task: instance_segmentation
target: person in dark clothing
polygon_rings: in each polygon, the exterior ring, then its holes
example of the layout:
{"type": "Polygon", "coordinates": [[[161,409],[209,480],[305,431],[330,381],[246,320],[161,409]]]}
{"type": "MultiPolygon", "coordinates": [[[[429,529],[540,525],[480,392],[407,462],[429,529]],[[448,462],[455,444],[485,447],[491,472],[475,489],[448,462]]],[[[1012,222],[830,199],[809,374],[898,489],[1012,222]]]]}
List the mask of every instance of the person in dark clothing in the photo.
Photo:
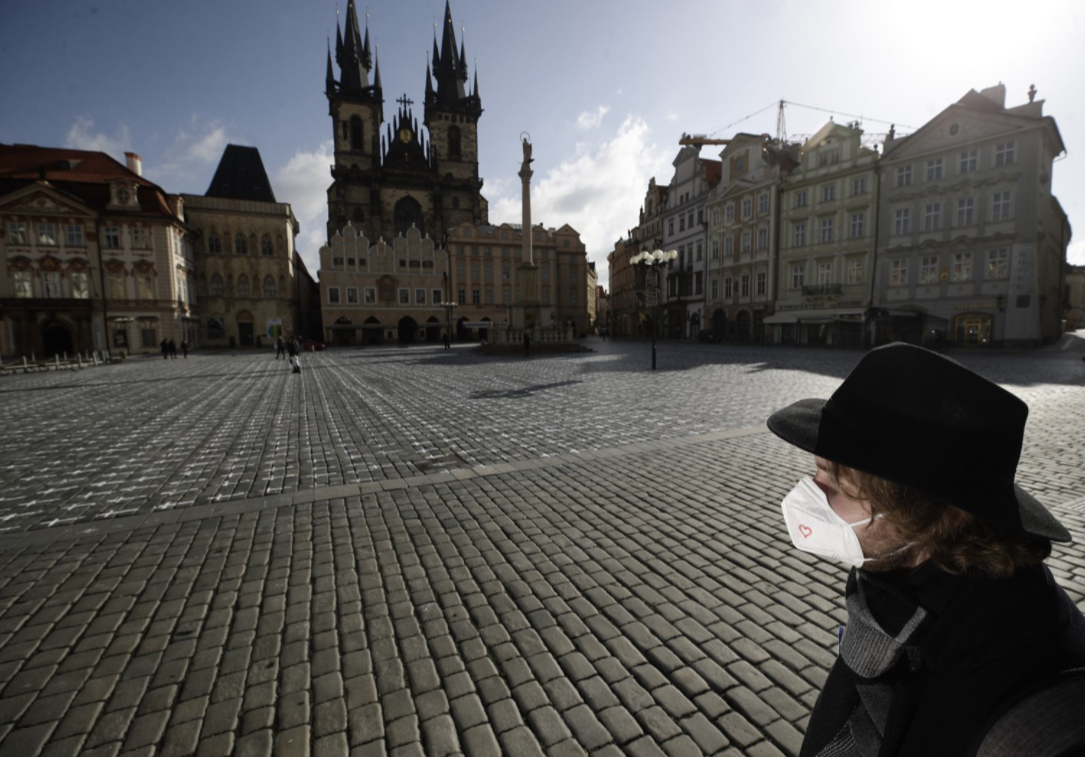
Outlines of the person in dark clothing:
{"type": "Polygon", "coordinates": [[[167,339],[163,339],[161,343],[160,342],[161,353],[164,359],[169,360],[169,343],[167,339]]]}
{"type": "Polygon", "coordinates": [[[177,346],[175,340],[171,338],[169,341],[169,355],[171,359],[176,359],[177,355],[177,346]]]}
{"type": "Polygon", "coordinates": [[[181,347],[184,358],[187,359],[187,356],[190,349],[190,344],[187,339],[186,339],[181,342],[181,347]]]}
{"type": "Polygon", "coordinates": [[[279,359],[281,357],[285,359],[287,357],[285,341],[281,335],[276,339],[276,346],[277,350],[276,355],[276,359],[279,359]]]}
{"type": "Polygon", "coordinates": [[[530,356],[531,337],[529,331],[525,329],[523,336],[524,357],[526,358],[530,356]]]}
{"type": "MultiPolygon", "coordinates": [[[[815,455],[816,476],[804,478],[781,503],[785,524],[795,548],[852,566],[845,589],[847,625],[839,629],[838,655],[811,715],[801,753],[802,757],[972,755],[1001,712],[1056,676],[1085,665],[1085,618],[1043,564],[1055,541],[1068,542],[1071,534],[1034,498],[1014,483],[1028,409],[1021,399],[950,359],[923,348],[897,343],[869,351],[829,400],[804,399],[771,415],[767,425],[778,437],[815,455]]],[[[1028,734],[1034,745],[1056,734],[1028,734]]]]}

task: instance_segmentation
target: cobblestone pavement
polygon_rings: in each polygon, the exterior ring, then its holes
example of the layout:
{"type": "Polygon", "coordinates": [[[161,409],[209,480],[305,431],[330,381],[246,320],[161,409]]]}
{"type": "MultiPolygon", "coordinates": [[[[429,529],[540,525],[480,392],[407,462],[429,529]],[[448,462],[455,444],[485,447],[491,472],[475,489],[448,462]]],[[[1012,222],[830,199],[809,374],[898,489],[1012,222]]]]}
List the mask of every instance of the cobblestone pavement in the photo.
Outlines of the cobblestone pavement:
{"type": "MultiPolygon", "coordinates": [[[[791,549],[777,503],[812,461],[768,433],[762,423],[770,411],[801,397],[828,396],[860,354],[691,345],[661,346],[659,372],[645,371],[647,344],[595,342],[596,354],[528,360],[482,358],[466,350],[365,350],[307,356],[301,377],[263,354],[193,355],[187,362],[146,360],[73,374],[8,377],[0,382],[6,421],[0,434],[0,513],[9,531],[0,536],[0,757],[11,755],[531,755],[794,755],[829,665],[842,612],[844,570],[791,549]]],[[[1080,542],[1085,538],[1084,365],[1074,350],[960,357],[1027,400],[1032,408],[1019,480],[1054,510],[1080,542]]],[[[1085,607],[1085,558],[1076,544],[1057,547],[1049,564],[1075,601],[1085,607]]]]}

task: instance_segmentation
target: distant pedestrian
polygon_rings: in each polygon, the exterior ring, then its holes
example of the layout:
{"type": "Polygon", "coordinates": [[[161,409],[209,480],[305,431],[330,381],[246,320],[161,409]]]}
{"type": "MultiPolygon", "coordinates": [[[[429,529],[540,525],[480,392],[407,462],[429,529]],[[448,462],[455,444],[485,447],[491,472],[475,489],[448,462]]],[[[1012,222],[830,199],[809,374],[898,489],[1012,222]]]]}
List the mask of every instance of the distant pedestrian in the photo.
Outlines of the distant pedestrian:
{"type": "Polygon", "coordinates": [[[450,347],[450,335],[446,332],[444,335],[444,349],[449,351],[450,347]]]}
{"type": "Polygon", "coordinates": [[[300,362],[300,357],[296,354],[292,354],[289,359],[292,367],[292,372],[296,374],[301,373],[300,362]]]}
{"type": "Polygon", "coordinates": [[[177,346],[175,340],[171,338],[168,345],[169,353],[169,357],[173,359],[177,359],[177,346]]]}
{"type": "Polygon", "coordinates": [[[181,346],[184,358],[187,359],[187,356],[190,349],[190,342],[186,339],[182,341],[181,346]]]}
{"type": "Polygon", "coordinates": [[[526,358],[530,356],[531,337],[529,331],[525,330],[523,335],[524,357],[526,358]]]}
{"type": "Polygon", "coordinates": [[[167,339],[163,339],[160,345],[162,355],[164,359],[169,360],[169,343],[167,339]]]}
{"type": "Polygon", "coordinates": [[[276,359],[282,358],[286,359],[287,355],[286,350],[286,346],[285,341],[281,335],[277,338],[276,345],[277,351],[276,355],[276,359]]]}

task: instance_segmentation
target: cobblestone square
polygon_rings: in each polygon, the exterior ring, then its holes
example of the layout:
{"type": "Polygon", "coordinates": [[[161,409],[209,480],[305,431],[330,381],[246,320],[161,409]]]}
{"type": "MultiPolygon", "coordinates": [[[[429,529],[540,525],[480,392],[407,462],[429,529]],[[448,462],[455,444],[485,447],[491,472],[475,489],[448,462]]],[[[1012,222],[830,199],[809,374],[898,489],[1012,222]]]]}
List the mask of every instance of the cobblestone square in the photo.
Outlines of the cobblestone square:
{"type": "MultiPolygon", "coordinates": [[[[0,757],[246,755],[796,755],[813,702],[835,655],[845,570],[792,549],[782,522],[778,501],[813,462],[769,433],[763,422],[772,411],[799,398],[828,396],[861,357],[859,352],[662,343],[658,371],[650,371],[647,343],[589,341],[594,353],[529,359],[482,357],[466,347],[344,350],[305,355],[300,376],[270,351],[195,353],[186,360],[139,359],[85,371],[0,377],[0,757]]],[[[1022,397],[1031,407],[1018,481],[1054,511],[1078,541],[1056,549],[1048,565],[1079,606],[1085,607],[1085,340],[1034,352],[958,353],[953,356],[1022,397]]]]}

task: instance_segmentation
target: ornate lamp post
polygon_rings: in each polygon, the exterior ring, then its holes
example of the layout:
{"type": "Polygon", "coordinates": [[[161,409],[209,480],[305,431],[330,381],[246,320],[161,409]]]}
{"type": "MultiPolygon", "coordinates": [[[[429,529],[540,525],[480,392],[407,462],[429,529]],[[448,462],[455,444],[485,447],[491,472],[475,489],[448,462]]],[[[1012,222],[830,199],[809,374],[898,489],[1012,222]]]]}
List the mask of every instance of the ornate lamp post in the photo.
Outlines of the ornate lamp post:
{"type": "Polygon", "coordinates": [[[457,306],[457,302],[446,301],[439,303],[439,307],[445,308],[446,314],[446,329],[445,348],[449,350],[451,342],[451,312],[457,306]]]}
{"type": "MultiPolygon", "coordinates": [[[[665,251],[658,249],[653,252],[643,251],[631,258],[630,264],[641,268],[644,273],[646,289],[647,285],[646,277],[649,267],[656,272],[657,307],[659,294],[661,287],[661,274],[663,265],[676,259],[678,255],[676,250],[665,251]]],[[[652,370],[655,370],[657,361],[656,336],[658,306],[652,320],[651,329],[652,344],[651,348],[652,362],[652,370]]]]}

